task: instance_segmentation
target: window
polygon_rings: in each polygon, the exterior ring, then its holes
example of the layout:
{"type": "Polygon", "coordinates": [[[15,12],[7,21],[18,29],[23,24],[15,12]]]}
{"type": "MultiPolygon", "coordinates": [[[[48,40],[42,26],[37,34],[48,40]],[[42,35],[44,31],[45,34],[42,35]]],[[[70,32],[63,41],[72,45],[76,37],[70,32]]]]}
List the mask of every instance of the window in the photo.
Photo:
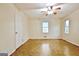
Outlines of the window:
{"type": "Polygon", "coordinates": [[[66,33],[69,33],[69,20],[66,20],[65,23],[65,27],[64,30],[65,28],[64,32],[66,33]]]}
{"type": "Polygon", "coordinates": [[[42,32],[44,33],[48,33],[48,22],[46,21],[44,22],[42,22],[42,32]]]}

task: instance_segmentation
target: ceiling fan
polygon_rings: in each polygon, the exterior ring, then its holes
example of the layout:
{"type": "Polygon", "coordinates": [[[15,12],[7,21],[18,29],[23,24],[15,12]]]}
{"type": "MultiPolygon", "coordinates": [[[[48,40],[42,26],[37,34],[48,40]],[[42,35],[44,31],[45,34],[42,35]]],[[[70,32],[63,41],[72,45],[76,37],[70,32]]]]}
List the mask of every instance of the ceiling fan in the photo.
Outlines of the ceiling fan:
{"type": "Polygon", "coordinates": [[[65,4],[63,3],[58,3],[53,5],[52,5],[45,8],[41,9],[41,13],[43,13],[47,16],[51,14],[52,14],[56,15],[59,10],[60,12],[61,8],[59,5],[65,4]]]}

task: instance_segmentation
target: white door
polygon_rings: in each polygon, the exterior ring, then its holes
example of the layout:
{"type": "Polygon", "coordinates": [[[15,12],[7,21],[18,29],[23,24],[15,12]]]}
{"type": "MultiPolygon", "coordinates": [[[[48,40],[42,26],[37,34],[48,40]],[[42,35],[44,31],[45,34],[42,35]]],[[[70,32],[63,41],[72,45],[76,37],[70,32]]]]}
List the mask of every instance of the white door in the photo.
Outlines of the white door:
{"type": "Polygon", "coordinates": [[[17,14],[16,17],[15,21],[15,25],[16,37],[16,48],[17,48],[21,45],[22,41],[22,36],[23,38],[22,31],[22,19],[20,14],[17,14]]]}

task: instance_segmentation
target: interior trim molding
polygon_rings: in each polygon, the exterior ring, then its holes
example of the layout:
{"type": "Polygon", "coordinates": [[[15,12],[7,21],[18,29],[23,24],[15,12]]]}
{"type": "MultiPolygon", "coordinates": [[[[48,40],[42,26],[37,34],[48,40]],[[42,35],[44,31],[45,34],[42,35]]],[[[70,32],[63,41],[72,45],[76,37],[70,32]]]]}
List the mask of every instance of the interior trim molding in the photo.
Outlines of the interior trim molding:
{"type": "Polygon", "coordinates": [[[22,42],[20,46],[16,48],[10,53],[8,55],[10,56],[19,48],[25,43],[30,39],[28,39],[26,40],[23,42],[22,42]]]}
{"type": "Polygon", "coordinates": [[[63,40],[75,46],[79,47],[79,45],[75,43],[68,40],[62,39],[63,40]]]}
{"type": "Polygon", "coordinates": [[[28,38],[31,39],[62,39],[60,38],[28,38]]]}

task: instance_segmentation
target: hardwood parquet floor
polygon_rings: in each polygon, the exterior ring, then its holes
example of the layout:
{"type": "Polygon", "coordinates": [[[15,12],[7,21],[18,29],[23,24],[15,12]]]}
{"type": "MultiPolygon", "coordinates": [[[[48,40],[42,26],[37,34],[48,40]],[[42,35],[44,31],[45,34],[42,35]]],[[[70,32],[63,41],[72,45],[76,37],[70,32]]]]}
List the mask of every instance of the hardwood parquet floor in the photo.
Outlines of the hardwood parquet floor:
{"type": "Polygon", "coordinates": [[[70,43],[65,41],[66,40],[58,39],[29,39],[29,40],[16,50],[11,56],[79,56],[79,47],[70,43]]]}

